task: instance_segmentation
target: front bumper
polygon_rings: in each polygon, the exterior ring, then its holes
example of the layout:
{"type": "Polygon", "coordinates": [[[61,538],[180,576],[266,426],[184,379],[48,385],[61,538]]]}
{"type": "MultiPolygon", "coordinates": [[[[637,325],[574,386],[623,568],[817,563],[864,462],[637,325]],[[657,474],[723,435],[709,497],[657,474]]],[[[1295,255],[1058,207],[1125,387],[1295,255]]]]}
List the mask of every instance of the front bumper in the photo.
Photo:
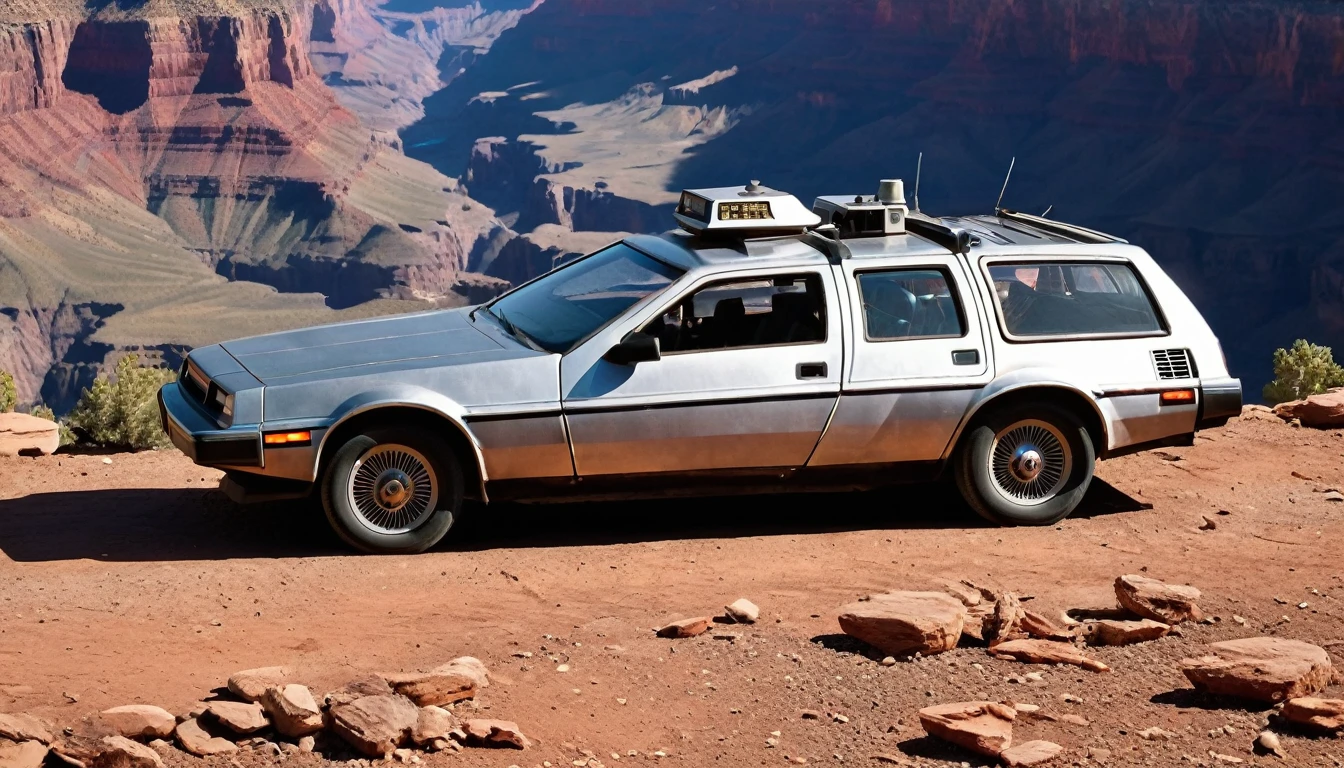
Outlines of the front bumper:
{"type": "Polygon", "coordinates": [[[172,382],[159,389],[158,400],[163,428],[173,444],[196,463],[207,466],[225,468],[250,468],[259,469],[264,467],[262,435],[260,425],[237,425],[224,430],[197,405],[183,394],[178,383],[172,382]]]}
{"type": "Polygon", "coordinates": [[[1199,412],[1195,429],[1201,430],[1225,425],[1231,418],[1240,415],[1243,405],[1241,384],[1237,378],[1206,380],[1202,382],[1199,412]]]}

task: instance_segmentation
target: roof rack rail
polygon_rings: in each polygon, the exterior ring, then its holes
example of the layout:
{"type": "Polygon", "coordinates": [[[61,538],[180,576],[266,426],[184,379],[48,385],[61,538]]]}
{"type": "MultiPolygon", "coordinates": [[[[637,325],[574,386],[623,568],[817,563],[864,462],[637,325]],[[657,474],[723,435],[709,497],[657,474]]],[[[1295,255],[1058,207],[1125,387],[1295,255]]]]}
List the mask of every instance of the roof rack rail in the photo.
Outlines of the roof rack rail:
{"type": "Polygon", "coordinates": [[[1023,223],[1046,232],[1086,243],[1128,243],[1126,240],[1093,230],[1078,226],[1052,220],[1039,216],[1000,208],[996,210],[996,215],[1002,218],[1023,223]]]}
{"type": "Polygon", "coordinates": [[[934,219],[912,213],[907,217],[906,226],[908,231],[918,235],[957,254],[969,254],[973,236],[965,230],[951,228],[934,219]]]}
{"type": "Polygon", "coordinates": [[[847,245],[841,241],[838,228],[832,224],[826,224],[809,229],[803,236],[805,241],[827,254],[829,260],[835,263],[849,258],[853,255],[847,245]]]}

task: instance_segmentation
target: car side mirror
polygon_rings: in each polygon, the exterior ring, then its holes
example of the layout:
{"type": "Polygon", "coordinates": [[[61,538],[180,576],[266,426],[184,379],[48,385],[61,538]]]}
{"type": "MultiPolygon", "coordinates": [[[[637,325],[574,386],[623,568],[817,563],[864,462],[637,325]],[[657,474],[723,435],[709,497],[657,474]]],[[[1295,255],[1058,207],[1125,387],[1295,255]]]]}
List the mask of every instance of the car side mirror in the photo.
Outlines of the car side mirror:
{"type": "Polygon", "coordinates": [[[660,343],[658,338],[646,333],[636,331],[629,334],[620,343],[613,347],[604,355],[604,359],[614,364],[621,365],[633,365],[637,363],[657,361],[661,359],[660,343]]]}

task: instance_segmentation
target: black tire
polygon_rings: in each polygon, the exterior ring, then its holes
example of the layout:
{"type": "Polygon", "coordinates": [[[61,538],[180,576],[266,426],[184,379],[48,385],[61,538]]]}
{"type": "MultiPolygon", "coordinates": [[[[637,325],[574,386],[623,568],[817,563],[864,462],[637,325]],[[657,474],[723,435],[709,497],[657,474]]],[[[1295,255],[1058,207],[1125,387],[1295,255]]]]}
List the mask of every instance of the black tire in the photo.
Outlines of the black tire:
{"type": "Polygon", "coordinates": [[[1095,464],[1095,449],[1087,430],[1076,416],[1068,410],[1045,402],[1034,402],[997,409],[976,422],[963,437],[954,461],[954,473],[958,488],[969,505],[983,518],[999,525],[1050,525],[1070,515],[1085,496],[1091,481],[1095,464]],[[1056,448],[1067,452],[1062,464],[1057,463],[1056,448]],[[1034,449],[1036,461],[1030,455],[1034,449]]]}
{"type": "Polygon", "coordinates": [[[371,554],[402,554],[423,552],[438,543],[450,530],[463,502],[463,474],[457,457],[448,442],[424,429],[407,426],[378,429],[352,437],[339,447],[327,464],[321,480],[322,504],[331,527],[348,545],[371,554]]]}

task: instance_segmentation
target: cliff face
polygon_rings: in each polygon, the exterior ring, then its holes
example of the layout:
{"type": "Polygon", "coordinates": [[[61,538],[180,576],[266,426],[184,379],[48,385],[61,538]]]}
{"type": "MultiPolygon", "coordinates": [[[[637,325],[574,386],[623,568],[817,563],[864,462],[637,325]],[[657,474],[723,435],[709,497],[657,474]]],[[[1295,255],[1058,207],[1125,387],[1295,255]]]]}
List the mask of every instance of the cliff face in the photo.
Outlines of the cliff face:
{"type": "MultiPolygon", "coordinates": [[[[921,200],[926,212],[983,212],[991,207],[1011,158],[1018,160],[1004,203],[1114,232],[1149,248],[1209,317],[1252,395],[1269,375],[1269,351],[1300,336],[1344,346],[1344,299],[1339,288],[1344,246],[1344,86],[1344,10],[1333,4],[1203,0],[1100,2],[1089,0],[956,0],[952,2],[839,0],[822,8],[802,0],[688,5],[670,0],[553,0],[522,19],[483,59],[426,103],[426,119],[402,132],[408,152],[453,175],[471,171],[470,187],[501,211],[520,211],[519,229],[541,220],[579,227],[556,211],[577,211],[585,190],[658,206],[669,190],[761,180],[800,195],[871,193],[882,176],[913,179],[916,156],[924,152],[921,200]],[[706,123],[650,139],[646,127],[676,106],[695,107],[706,123]],[[658,111],[626,110],[631,91],[662,94],[658,111]],[[655,190],[630,182],[657,165],[671,168],[655,190]],[[494,136],[490,163],[479,156],[480,136],[494,136]],[[557,174],[558,160],[583,164],[557,174]],[[621,154],[619,176],[609,169],[621,154]]],[[[624,204],[593,209],[584,227],[665,229],[670,218],[640,224],[624,204]]],[[[496,274],[511,269],[496,259],[496,274]]]]}
{"type": "Polygon", "coordinates": [[[52,18],[0,25],[0,313],[0,368],[16,372],[25,401],[42,398],[66,407],[95,370],[130,347],[174,348],[323,319],[319,307],[343,309],[378,300],[394,300],[383,311],[404,307],[395,301],[461,303],[493,282],[463,273],[478,239],[500,228],[491,211],[454,190],[454,181],[401,155],[394,137],[370,129],[338,102],[309,59],[314,38],[370,39],[386,31],[369,19],[363,0],[237,0],[229,5],[155,0],[142,4],[52,8],[52,18]],[[66,312],[112,307],[93,324],[57,322],[66,312]],[[228,306],[231,322],[211,322],[205,307],[228,306]],[[303,299],[282,300],[275,291],[307,294],[303,299]],[[205,14],[181,13],[184,5],[205,7],[205,14]]]}

